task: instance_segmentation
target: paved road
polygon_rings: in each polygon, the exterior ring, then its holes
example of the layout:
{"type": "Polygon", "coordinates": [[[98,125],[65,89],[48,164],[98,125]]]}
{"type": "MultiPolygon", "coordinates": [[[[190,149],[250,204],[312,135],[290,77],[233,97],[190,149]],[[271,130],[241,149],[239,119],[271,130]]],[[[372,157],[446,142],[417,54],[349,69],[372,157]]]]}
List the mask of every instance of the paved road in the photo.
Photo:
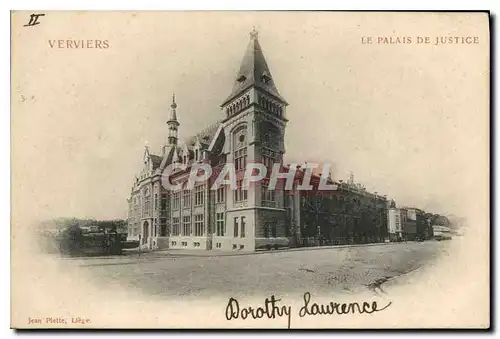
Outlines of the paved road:
{"type": "Polygon", "coordinates": [[[80,265],[82,270],[87,270],[97,283],[126,285],[149,294],[168,296],[196,297],[211,296],[222,293],[236,297],[247,296],[279,294],[309,291],[313,293],[331,292],[340,293],[349,293],[367,290],[385,280],[414,270],[450,251],[449,241],[440,242],[430,241],[419,243],[414,242],[355,247],[282,252],[235,256],[203,257],[176,256],[156,253],[108,258],[95,258],[82,260],[66,260],[67,265],[80,265]]]}

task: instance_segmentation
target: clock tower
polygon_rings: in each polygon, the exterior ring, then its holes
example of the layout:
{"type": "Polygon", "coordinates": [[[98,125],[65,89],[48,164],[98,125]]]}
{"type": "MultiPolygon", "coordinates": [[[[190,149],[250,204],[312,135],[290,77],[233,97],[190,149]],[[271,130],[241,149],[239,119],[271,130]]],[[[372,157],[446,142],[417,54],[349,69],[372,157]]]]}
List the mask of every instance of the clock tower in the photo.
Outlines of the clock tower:
{"type": "Polygon", "coordinates": [[[226,118],[222,122],[225,139],[223,152],[228,163],[234,163],[236,171],[237,183],[237,191],[227,190],[227,209],[226,216],[227,232],[233,231],[232,236],[247,238],[249,246],[259,245],[259,241],[267,241],[271,238],[284,238],[289,236],[285,221],[284,195],[282,190],[269,190],[265,180],[245,187],[243,179],[246,165],[252,163],[263,163],[268,169],[269,174],[275,162],[282,164],[283,154],[285,153],[284,142],[285,127],[287,122],[286,113],[287,102],[279,93],[265,58],[258,39],[258,34],[254,29],[250,34],[250,40],[234,83],[231,93],[221,106],[226,118]]]}

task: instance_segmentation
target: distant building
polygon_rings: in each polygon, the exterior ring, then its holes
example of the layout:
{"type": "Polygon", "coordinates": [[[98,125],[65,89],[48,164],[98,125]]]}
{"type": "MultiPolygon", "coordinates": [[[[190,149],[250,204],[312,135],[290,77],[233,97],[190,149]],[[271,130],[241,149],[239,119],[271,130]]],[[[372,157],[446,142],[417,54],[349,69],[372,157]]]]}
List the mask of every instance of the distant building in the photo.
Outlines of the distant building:
{"type": "MultiPolygon", "coordinates": [[[[292,220],[298,225],[295,229],[298,233],[294,239],[300,246],[350,244],[384,242],[387,237],[387,200],[384,196],[369,192],[360,183],[355,183],[352,174],[348,182],[341,181],[335,182],[329,179],[331,183],[337,185],[337,189],[325,193],[317,192],[313,194],[309,191],[299,191],[296,197],[300,202],[292,211],[292,220]]],[[[313,181],[318,180],[317,176],[313,181]]]]}
{"type": "Polygon", "coordinates": [[[430,221],[428,220],[424,211],[420,209],[412,207],[401,207],[403,222],[402,227],[403,235],[404,239],[409,241],[420,240],[426,240],[432,238],[432,228],[430,225],[430,221]]]}
{"type": "Polygon", "coordinates": [[[401,241],[404,239],[403,232],[403,215],[401,209],[394,207],[390,207],[388,210],[388,227],[389,237],[390,241],[401,241]]]}

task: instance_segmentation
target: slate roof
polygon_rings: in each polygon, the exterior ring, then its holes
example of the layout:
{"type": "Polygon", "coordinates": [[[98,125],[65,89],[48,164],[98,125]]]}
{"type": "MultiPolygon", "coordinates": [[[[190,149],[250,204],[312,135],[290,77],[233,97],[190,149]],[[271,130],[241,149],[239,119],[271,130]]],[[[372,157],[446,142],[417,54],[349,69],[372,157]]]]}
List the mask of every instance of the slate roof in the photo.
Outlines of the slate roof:
{"type": "Polygon", "coordinates": [[[215,135],[222,120],[219,120],[214,123],[207,126],[205,129],[191,137],[187,138],[183,144],[179,145],[180,148],[182,148],[184,144],[188,146],[188,150],[189,148],[190,150],[195,143],[197,138],[199,138],[201,144],[207,147],[211,142],[215,135]]]}
{"type": "Polygon", "coordinates": [[[162,157],[158,155],[150,154],[150,157],[153,164],[153,169],[155,169],[159,167],[162,161],[162,157]]]}

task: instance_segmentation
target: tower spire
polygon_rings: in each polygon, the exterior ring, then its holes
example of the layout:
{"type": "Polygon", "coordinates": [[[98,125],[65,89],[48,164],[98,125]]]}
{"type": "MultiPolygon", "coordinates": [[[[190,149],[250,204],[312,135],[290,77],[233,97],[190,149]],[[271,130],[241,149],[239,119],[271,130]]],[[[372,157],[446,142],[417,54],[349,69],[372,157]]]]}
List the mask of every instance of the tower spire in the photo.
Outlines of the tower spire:
{"type": "Polygon", "coordinates": [[[173,93],[172,98],[172,104],[170,105],[171,109],[169,119],[167,122],[168,129],[169,131],[168,140],[168,144],[171,145],[176,145],[177,143],[178,138],[177,138],[179,123],[177,119],[176,112],[177,105],[175,99],[175,93],[173,93]]]}
{"type": "Polygon", "coordinates": [[[258,32],[255,28],[255,26],[253,26],[253,28],[251,32],[250,33],[250,38],[253,39],[258,39],[258,32]]]}
{"type": "Polygon", "coordinates": [[[254,26],[250,34],[250,40],[235,81],[231,93],[222,104],[223,106],[240,95],[251,87],[258,87],[260,90],[269,94],[276,100],[287,106],[286,100],[280,95],[275,84],[258,39],[259,34],[254,26]]]}
{"type": "Polygon", "coordinates": [[[173,93],[172,98],[172,104],[170,105],[171,109],[169,121],[177,121],[176,112],[177,105],[175,101],[175,93],[173,93]]]}

